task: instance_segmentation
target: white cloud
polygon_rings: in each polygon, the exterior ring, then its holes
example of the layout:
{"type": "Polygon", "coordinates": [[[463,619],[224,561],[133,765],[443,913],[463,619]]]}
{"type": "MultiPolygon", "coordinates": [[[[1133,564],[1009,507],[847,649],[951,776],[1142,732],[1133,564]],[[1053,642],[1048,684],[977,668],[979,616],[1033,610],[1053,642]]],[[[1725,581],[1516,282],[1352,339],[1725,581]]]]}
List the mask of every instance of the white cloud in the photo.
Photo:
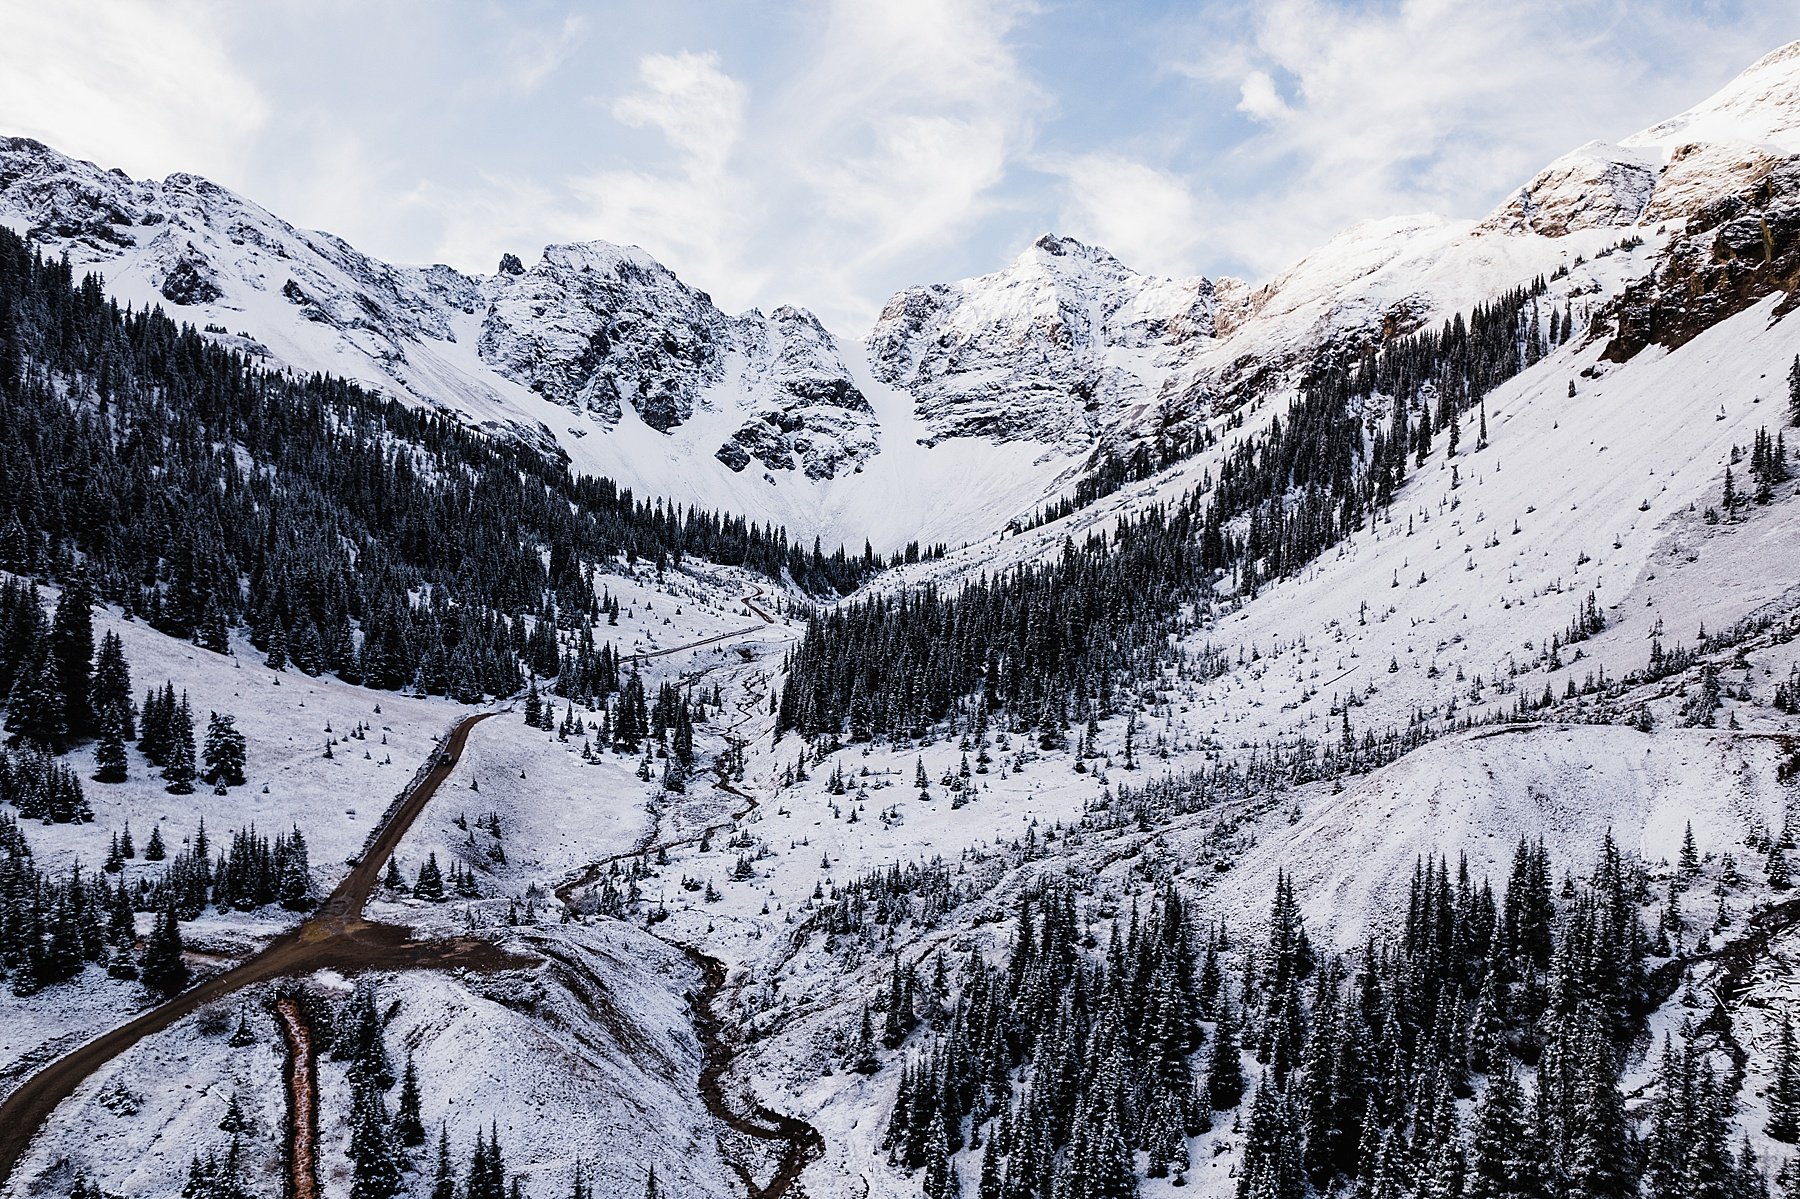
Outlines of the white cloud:
{"type": "Polygon", "coordinates": [[[861,268],[893,259],[966,231],[985,211],[1008,170],[1031,145],[1036,119],[1050,99],[1019,65],[1008,38],[1029,7],[1004,0],[921,0],[905,5],[840,1],[831,5],[814,68],[787,99],[795,159],[831,228],[833,245],[823,252],[843,264],[837,272],[846,283],[861,268]]]}
{"type": "Polygon", "coordinates": [[[186,169],[211,174],[286,217],[342,232],[371,253],[406,262],[431,257],[486,271],[505,250],[530,258],[543,243],[589,237],[640,244],[729,308],[801,302],[853,336],[895,286],[993,269],[1033,232],[1055,227],[1107,246],[1142,271],[1271,274],[1358,219],[1429,209],[1477,217],[1557,155],[1593,137],[1618,137],[1687,107],[1788,35],[1791,13],[1747,0],[1207,0],[1156,23],[1103,19],[1089,6],[1010,0],[814,0],[755,11],[687,5],[640,20],[609,20],[577,4],[525,21],[505,6],[379,5],[246,6],[215,0],[0,0],[0,133],[22,133],[139,176],[186,169]]]}
{"type": "Polygon", "coordinates": [[[1150,274],[1184,274],[1198,269],[1192,253],[1201,242],[1204,225],[1201,205],[1186,182],[1176,175],[1121,156],[1099,153],[1045,163],[1045,167],[1065,180],[1059,230],[1107,248],[1128,265],[1150,274]]]}
{"type": "Polygon", "coordinates": [[[755,97],[715,53],[650,54],[640,58],[637,86],[610,102],[608,112],[620,124],[659,135],[667,160],[593,172],[570,181],[566,211],[554,215],[564,236],[592,236],[640,244],[730,308],[787,301],[806,304],[843,328],[866,324],[883,297],[870,291],[874,271],[966,237],[1031,145],[1036,117],[1048,102],[1017,62],[1006,40],[1024,8],[995,0],[928,0],[904,7],[835,0],[804,44],[801,69],[773,80],[755,97]]]}
{"type": "Polygon", "coordinates": [[[742,139],[747,89],[722,70],[716,53],[647,54],[639,62],[640,86],[611,105],[614,118],[627,126],[659,132],[675,156],[669,169],[661,172],[620,169],[601,172],[572,181],[573,192],[584,205],[575,223],[599,237],[642,245],[697,285],[718,291],[723,302],[734,307],[755,293],[763,272],[744,251],[747,232],[757,213],[753,187],[732,166],[742,139]]]}
{"type": "Polygon", "coordinates": [[[1743,19],[1715,28],[1706,11],[1667,0],[1626,7],[1618,0],[1516,0],[1502,5],[1449,0],[1395,0],[1360,6],[1314,0],[1264,0],[1202,21],[1204,50],[1179,67],[1211,85],[1237,91],[1237,109],[1256,123],[1208,180],[1216,189],[1212,252],[1265,273],[1278,269],[1355,220],[1427,209],[1457,216],[1478,216],[1556,156],[1594,137],[1617,138],[1688,105],[1778,41],[1771,18],[1743,19]]]}
{"type": "Polygon", "coordinates": [[[1280,95],[1272,78],[1264,70],[1253,70],[1244,76],[1240,88],[1239,110],[1254,118],[1267,121],[1289,115],[1289,110],[1285,101],[1280,95]]]}
{"type": "Polygon", "coordinates": [[[720,176],[742,130],[745,88],[721,70],[717,53],[651,54],[640,61],[641,90],[623,96],[611,107],[614,117],[628,126],[656,128],[681,155],[686,170],[695,175],[720,176]]]}
{"type": "Polygon", "coordinates": [[[266,118],[268,108],[256,86],[240,73],[228,51],[214,10],[179,0],[0,0],[0,130],[39,138],[61,150],[141,176],[191,169],[231,177],[241,164],[243,152],[266,118]]]}
{"type": "Polygon", "coordinates": [[[516,30],[506,39],[500,53],[504,82],[512,89],[522,93],[534,92],[559,71],[588,39],[589,25],[586,17],[571,13],[555,26],[527,27],[516,30]]]}

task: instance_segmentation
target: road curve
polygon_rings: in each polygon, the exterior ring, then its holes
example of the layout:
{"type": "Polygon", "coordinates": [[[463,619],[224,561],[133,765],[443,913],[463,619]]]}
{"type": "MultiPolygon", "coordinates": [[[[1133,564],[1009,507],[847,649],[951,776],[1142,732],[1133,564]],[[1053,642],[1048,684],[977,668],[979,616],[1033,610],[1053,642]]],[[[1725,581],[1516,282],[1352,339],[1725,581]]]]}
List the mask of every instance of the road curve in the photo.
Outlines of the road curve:
{"type": "Polygon", "coordinates": [[[478,713],[460,719],[436,754],[436,763],[387,814],[362,855],[319,910],[295,927],[270,941],[261,951],[229,970],[213,976],[81,1046],[33,1074],[0,1103],[0,1190],[10,1184],[16,1166],[48,1116],[85,1078],[124,1051],[207,1004],[253,984],[330,967],[369,968],[390,963],[498,968],[512,961],[511,956],[486,942],[467,940],[434,944],[411,942],[405,929],[365,922],[361,914],[389,856],[459,760],[472,727],[494,713],[478,713]]]}
{"type": "MultiPolygon", "coordinates": [[[[762,626],[758,625],[728,631],[697,641],[667,648],[628,655],[623,659],[626,664],[636,664],[644,661],[704,647],[762,631],[762,626]]],[[[776,618],[756,601],[765,593],[762,585],[752,585],[752,592],[739,598],[749,611],[760,619],[765,625],[775,623],[776,618]]]]}
{"type": "MultiPolygon", "coordinates": [[[[48,1116],[88,1076],[121,1053],[209,1003],[254,984],[326,968],[353,969],[421,967],[495,970],[532,964],[481,939],[465,938],[434,942],[412,942],[408,929],[366,921],[362,914],[387,862],[412,824],[460,760],[472,727],[494,712],[464,716],[435,753],[432,768],[386,814],[350,871],[316,912],[235,967],[211,977],[62,1056],[29,1077],[0,1104],[0,1193],[10,1185],[14,1170],[48,1116]]],[[[757,632],[759,625],[630,658],[628,662],[659,657],[757,632]]],[[[767,625],[776,618],[757,602],[765,588],[755,584],[741,602],[767,625]]]]}

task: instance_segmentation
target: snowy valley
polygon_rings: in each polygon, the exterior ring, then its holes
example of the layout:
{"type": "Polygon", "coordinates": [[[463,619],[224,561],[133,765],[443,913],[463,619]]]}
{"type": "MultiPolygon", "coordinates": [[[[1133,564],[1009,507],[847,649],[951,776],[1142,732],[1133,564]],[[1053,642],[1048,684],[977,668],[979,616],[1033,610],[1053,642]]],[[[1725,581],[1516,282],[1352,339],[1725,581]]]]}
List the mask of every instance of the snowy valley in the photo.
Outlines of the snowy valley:
{"type": "Polygon", "coordinates": [[[1792,43],[1686,114],[1556,160],[1481,220],[1412,216],[1357,225],[1265,284],[1141,274],[1101,248],[1046,234],[993,274],[902,290],[859,339],[794,306],[731,315],[642,250],[590,241],[503,260],[492,275],[386,264],[190,174],[139,182],[24,138],[0,139],[0,666],[11,744],[0,778],[0,1194],[327,1199],[649,1196],[1123,1198],[1800,1194],[1800,901],[1792,896],[1800,748],[1800,258],[1800,43],[1792,43]]]}

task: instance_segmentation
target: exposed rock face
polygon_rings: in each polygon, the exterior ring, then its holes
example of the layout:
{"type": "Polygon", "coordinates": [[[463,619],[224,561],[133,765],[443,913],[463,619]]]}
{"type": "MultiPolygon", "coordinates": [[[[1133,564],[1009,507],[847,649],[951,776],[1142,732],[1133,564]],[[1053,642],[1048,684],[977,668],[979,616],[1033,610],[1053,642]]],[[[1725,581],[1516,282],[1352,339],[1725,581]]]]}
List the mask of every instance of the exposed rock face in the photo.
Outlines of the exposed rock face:
{"type": "Polygon", "coordinates": [[[502,275],[486,282],[492,298],[483,321],[479,350],[483,361],[552,401],[590,413],[609,426],[617,423],[627,405],[650,427],[666,433],[692,421],[698,408],[742,408],[745,420],[714,455],[736,472],[759,460],[769,470],[798,470],[818,480],[854,467],[875,451],[874,412],[851,378],[834,339],[808,311],[783,306],[768,318],[754,311],[736,319],[721,312],[706,294],[690,287],[642,251],[596,242],[549,248],[540,262],[516,278],[502,275]]]}
{"type": "Polygon", "coordinates": [[[1556,160],[1479,226],[1484,230],[1534,232],[1555,238],[1580,229],[1633,225],[1640,219],[1656,186],[1657,164],[1650,154],[1594,141],[1556,160]]]}
{"type": "Polygon", "coordinates": [[[145,182],[72,159],[27,138],[0,139],[0,216],[49,249],[104,268],[111,286],[141,287],[144,298],[195,309],[195,322],[232,328],[247,311],[292,313],[279,344],[308,351],[294,366],[351,371],[361,360],[397,391],[433,403],[471,396],[488,405],[497,398],[491,379],[446,370],[433,349],[474,331],[479,364],[609,428],[629,409],[653,429],[669,433],[689,423],[698,409],[743,408],[742,426],[719,455],[820,479],[853,469],[877,450],[873,413],[845,366],[836,343],[811,315],[790,307],[733,318],[643,251],[599,242],[553,246],[529,270],[516,255],[504,254],[493,277],[474,277],[445,266],[395,266],[373,259],[332,234],[301,230],[201,177],[183,173],[145,182]],[[256,305],[259,292],[286,301],[272,308],[256,305]]]}
{"type": "Polygon", "coordinates": [[[498,276],[490,281],[492,298],[482,323],[479,351],[484,362],[553,402],[592,413],[607,425],[616,424],[627,404],[652,428],[666,432],[690,419],[703,390],[723,379],[723,354],[729,340],[730,322],[705,293],[694,290],[642,251],[593,242],[548,247],[539,262],[519,276],[498,276]]]}
{"type": "Polygon", "coordinates": [[[1207,279],[1162,279],[1132,272],[1106,251],[1067,238],[1045,235],[1004,270],[971,280],[906,289],[889,300],[867,342],[871,368],[879,379],[910,391],[934,438],[974,436],[1076,445],[1137,422],[1165,395],[1164,385],[1183,354],[1214,336],[1216,304],[1213,286],[1207,279]]]}
{"type": "Polygon", "coordinates": [[[738,341],[746,360],[744,387],[751,400],[749,417],[714,454],[734,471],[743,471],[754,459],[770,469],[799,469],[808,477],[819,481],[856,468],[878,449],[874,409],[853,381],[836,341],[810,312],[783,305],[765,320],[757,313],[748,314],[737,326],[738,341]]]}
{"type": "Polygon", "coordinates": [[[552,246],[535,262],[505,253],[490,276],[380,262],[331,234],[302,230],[194,174],[140,182],[20,138],[0,138],[0,220],[81,269],[97,269],[121,301],[178,307],[183,318],[276,367],[341,373],[413,402],[441,406],[495,435],[516,438],[641,489],[819,530],[883,527],[895,538],[915,516],[966,537],[1005,526],[1107,459],[1164,466],[1232,434],[1239,421],[1277,416],[1295,395],[1389,340],[1443,324],[1508,291],[1545,282],[1544,306],[1570,313],[1624,358],[1651,344],[1674,345],[1765,296],[1800,286],[1795,204],[1800,146],[1800,42],[1770,54],[1702,104],[1617,143],[1591,142],[1556,160],[1479,222],[1418,213],[1359,223],[1266,282],[1164,278],[1128,269],[1106,251],[1060,236],[1043,236],[1003,269],[977,278],[911,287],[892,296],[861,346],[841,342],[799,307],[733,315],[643,251],[599,242],[552,246]],[[912,485],[931,497],[914,513],[894,513],[891,498],[912,485]],[[979,487],[958,488],[971,461],[1000,463],[979,487]],[[869,486],[810,486],[870,473],[869,486]]]}
{"type": "Polygon", "coordinates": [[[1601,323],[1611,318],[1613,332],[1602,356],[1613,361],[1626,361],[1651,344],[1674,350],[1711,326],[1778,292],[1787,296],[1776,312],[1785,313],[1800,295],[1800,155],[1781,162],[1744,192],[1715,199],[1694,213],[1681,236],[1671,242],[1654,272],[1627,287],[1605,310],[1601,323]]]}
{"type": "Polygon", "coordinates": [[[109,278],[123,265],[165,301],[186,307],[220,304],[226,309],[240,309],[261,292],[283,295],[306,321],[331,327],[350,345],[376,362],[404,363],[407,343],[419,339],[454,340],[450,311],[471,306],[474,281],[447,267],[419,268],[394,267],[364,255],[338,237],[296,229],[260,207],[199,176],[179,172],[159,181],[138,181],[62,155],[28,138],[0,138],[0,212],[25,226],[27,236],[69,256],[79,264],[108,264],[109,278]]]}
{"type": "Polygon", "coordinates": [[[210,264],[197,255],[190,253],[179,258],[166,274],[161,287],[161,294],[172,303],[184,306],[209,303],[220,298],[223,294],[216,282],[210,264]]]}

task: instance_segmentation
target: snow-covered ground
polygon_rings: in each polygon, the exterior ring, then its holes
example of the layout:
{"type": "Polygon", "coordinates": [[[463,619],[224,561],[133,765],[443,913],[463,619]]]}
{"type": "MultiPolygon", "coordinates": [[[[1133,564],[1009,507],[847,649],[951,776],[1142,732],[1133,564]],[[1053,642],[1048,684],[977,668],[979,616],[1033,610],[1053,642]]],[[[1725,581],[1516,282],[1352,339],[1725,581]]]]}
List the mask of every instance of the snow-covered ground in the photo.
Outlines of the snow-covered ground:
{"type": "MultiPolygon", "coordinates": [[[[432,1136],[410,1159],[409,1186],[429,1190],[439,1128],[447,1129],[459,1176],[478,1131],[497,1129],[509,1170],[524,1173],[532,1195],[566,1193],[578,1161],[599,1196],[638,1199],[648,1165],[677,1192],[724,1199],[733,1193],[719,1153],[715,1126],[698,1095],[700,1050],[689,1022],[686,995],[698,988],[697,974],[681,953],[628,925],[608,924],[521,931],[507,939],[509,949],[543,959],[542,968],[485,976],[422,971],[373,976],[386,1024],[386,1044],[398,1072],[411,1055],[422,1079],[422,1116],[432,1136]]],[[[235,1095],[252,1121],[242,1140],[248,1180],[256,1194],[278,1193],[283,1185],[286,1102],[283,1042],[268,1006],[275,991],[263,985],[206,1009],[132,1048],[84,1082],[47,1123],[22,1174],[31,1187],[64,1189],[82,1175],[114,1194],[179,1194],[193,1154],[224,1153],[231,1135],[219,1127],[235,1095]],[[252,1030],[250,1045],[229,1044],[241,1014],[252,1030]]],[[[320,1179],[327,1195],[347,1194],[349,1086],[342,1060],[319,1056],[320,1179]]],[[[335,973],[322,973],[299,985],[328,1012],[347,1000],[352,983],[335,973]]]]}
{"type": "MultiPolygon", "coordinates": [[[[900,1058],[868,1078],[823,1069],[888,961],[825,948],[808,923],[817,895],[881,869],[940,860],[980,894],[930,926],[899,929],[889,946],[907,959],[1003,947],[1007,904],[1045,873],[1079,877],[1086,916],[1119,911],[1155,868],[1197,896],[1199,917],[1259,930],[1277,872],[1290,872],[1313,938],[1347,948],[1391,918],[1419,859],[1441,855],[1500,886],[1519,838],[1544,839],[1559,871],[1582,872],[1606,834],[1661,882],[1691,826],[1715,884],[1735,854],[1749,879],[1727,895],[1727,938],[1770,896],[1743,842],[1790,815],[1798,722],[1769,703],[1800,657],[1788,632],[1800,610],[1799,482],[1714,523],[1727,464],[1785,423],[1787,369],[1800,352],[1800,322],[1771,296],[1672,351],[1650,347],[1623,364],[1600,361],[1605,340],[1579,336],[1485,397],[1486,446],[1470,412],[1454,458],[1442,439],[1386,514],[1292,578],[1218,601],[1177,648],[1221,648],[1234,665],[1215,679],[1142,679],[1137,772],[1123,770],[1124,715],[1100,727],[1100,757],[1083,763],[995,725],[986,746],[953,737],[844,749],[798,778],[799,740],[774,741],[770,699],[800,625],[798,599],[738,571],[620,569],[599,579],[623,611],[595,634],[635,657],[650,695],[665,681],[720,701],[695,732],[699,769],[679,793],[639,776],[639,760],[528,727],[512,708],[475,727],[461,761],[395,854],[407,882],[429,854],[474,873],[479,897],[432,904],[384,890],[369,914],[434,937],[477,931],[545,963],[489,977],[417,970],[381,977],[394,1054],[414,1053],[425,1082],[427,1124],[446,1124],[459,1151],[491,1120],[533,1199],[565,1193],[578,1160],[604,1195],[641,1195],[644,1163],[682,1193],[737,1194],[715,1125],[697,1096],[700,1059],[688,1001],[700,981],[682,946],[719,957],[731,971],[722,1004],[748,1039],[732,1082],[819,1127],[826,1149],[804,1179],[814,1196],[914,1195],[881,1149],[900,1058]],[[1426,722],[1439,736],[1383,768],[1180,816],[1157,828],[1080,826],[1121,788],[1263,752],[1274,742],[1334,743],[1348,720],[1357,737],[1426,722]],[[1622,701],[1652,726],[1586,722],[1598,705],[1568,689],[1642,670],[1651,656],[1758,615],[1776,622],[1765,634],[1710,656],[1726,693],[1710,727],[1682,727],[1696,672],[1643,684],[1622,701]],[[630,869],[644,899],[631,920],[563,916],[559,886],[582,914],[630,869]],[[1590,596],[1606,627],[1545,660],[1590,596]],[[1558,702],[1535,724],[1479,723],[1548,692],[1558,702]],[[742,775],[709,764],[741,746],[742,775]],[[1039,852],[1018,863],[1001,850],[1029,841],[1039,852]],[[741,601],[756,586],[775,623],[741,601]]],[[[1770,153],[1796,150],[1791,57],[1766,62],[1713,103],[1618,146],[1584,146],[1482,222],[1413,218],[1357,226],[1264,288],[1220,287],[1215,344],[1178,368],[1158,359],[1156,384],[1230,381],[1241,365],[1288,369],[1301,353],[1399,325],[1427,325],[1543,275],[1543,315],[1567,305],[1579,323],[1652,270],[1688,209],[1770,153]],[[1697,131],[1718,142],[1702,153],[1679,149],[1697,131]]],[[[843,365],[876,411],[883,448],[856,473],[820,483],[695,461],[694,447],[727,436],[742,415],[718,395],[673,439],[626,411],[607,433],[488,371],[476,352],[481,318],[467,310],[409,349],[409,386],[443,392],[475,420],[543,422],[579,467],[708,505],[777,516],[799,533],[972,544],[872,581],[871,590],[966,580],[1055,554],[1063,542],[1189,492],[1287,406],[1286,383],[1213,422],[1217,446],[1064,519],[1015,535],[1005,525],[1069,482],[1072,457],[1035,440],[936,439],[910,394],[881,383],[862,349],[843,346],[843,365]]],[[[227,795],[168,796],[133,751],[130,783],[88,786],[95,823],[26,829],[43,867],[94,866],[127,818],[139,847],[158,824],[172,851],[204,821],[216,846],[235,828],[305,829],[321,892],[462,708],[268,670],[247,648],[223,658],[106,615],[124,639],[138,691],[171,678],[198,711],[231,710],[249,739],[250,784],[227,795]]],[[[27,1173],[63,1184],[78,1170],[123,1194],[170,1195],[234,1092],[256,1093],[251,1159],[264,1178],[278,1170],[279,1053],[258,993],[243,997],[259,1040],[233,1050],[218,1029],[237,1013],[204,1012],[120,1057],[59,1110],[27,1173]]],[[[134,1010],[139,989],[89,974],[29,999],[0,993],[0,1083],[134,1010]]],[[[264,293],[231,313],[289,361],[371,375],[372,359],[264,293]]],[[[1731,1009],[1747,1044],[1767,1049],[1770,1009],[1795,998],[1791,934],[1731,1009]]],[[[222,964],[293,917],[207,915],[188,938],[222,964]]],[[[326,1195],[348,1194],[342,1068],[322,1066],[326,1195]]],[[[1234,1134],[1224,1128],[1193,1145],[1192,1194],[1233,1194],[1234,1134]]],[[[1044,296],[1027,288],[970,302],[1039,316],[1044,296]]],[[[1760,1121],[1766,1054],[1754,1054],[1744,1112],[1760,1121]]],[[[1689,1014],[1681,991],[1651,1022],[1652,1042],[1689,1014]]],[[[108,285],[148,298],[152,277],[126,270],[108,285]]],[[[348,981],[319,975],[303,985],[339,1001],[348,981]]],[[[1687,982],[1698,994],[1717,981],[1702,963],[1687,982]]]]}

